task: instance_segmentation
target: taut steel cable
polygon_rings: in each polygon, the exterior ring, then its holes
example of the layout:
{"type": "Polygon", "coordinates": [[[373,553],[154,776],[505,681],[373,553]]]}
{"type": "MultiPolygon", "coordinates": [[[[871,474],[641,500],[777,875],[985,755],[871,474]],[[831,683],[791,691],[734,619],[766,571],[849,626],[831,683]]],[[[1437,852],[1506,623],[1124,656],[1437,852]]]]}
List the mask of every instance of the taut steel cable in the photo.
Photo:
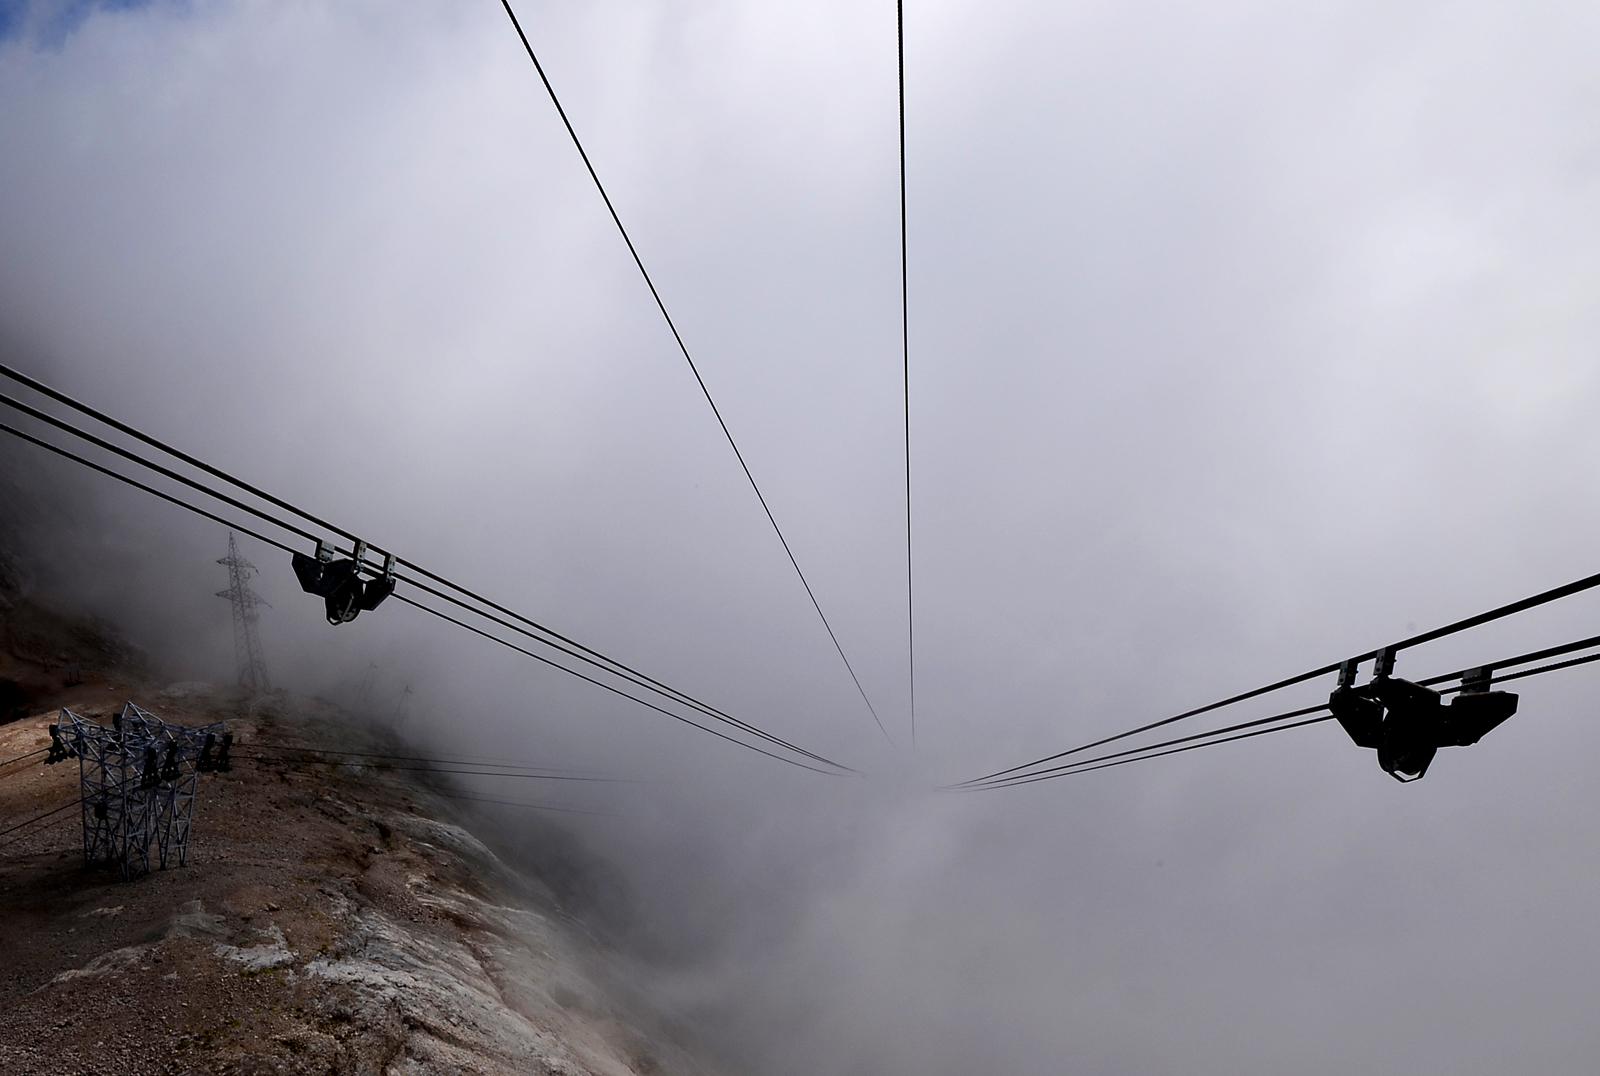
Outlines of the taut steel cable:
{"type": "MultiPolygon", "coordinates": [[[[1041,765],[1202,714],[1270,693],[1339,671],[1343,662],[1333,663],[1251,690],[1061,752],[965,781],[961,786],[982,784],[1004,776],[1029,770],[1041,765]]],[[[1347,660],[1359,663],[1375,658],[1381,652],[1393,653],[1442,638],[1600,586],[1600,572],[1402,640],[1394,644],[1356,655],[1347,660]]]]}
{"type": "MultiPolygon", "coordinates": [[[[428,606],[397,595],[398,600],[592,684],[717,737],[767,756],[816,772],[827,772],[759,748],[705,726],[484,631],[428,606]]],[[[1,422],[0,430],[196,514],[286,552],[294,552],[290,546],[85,458],[1,422]]],[[[141,458],[136,455],[0,395],[0,402],[9,403],[58,427],[265,520],[292,533],[305,534],[297,528],[270,515],[141,458]]],[[[797,747],[737,719],[718,717],[731,725],[780,746],[846,772],[854,772],[847,767],[797,747]]],[[[475,611],[480,616],[510,630],[522,631],[517,626],[480,611],[475,611]]],[[[566,650],[541,639],[543,644],[569,654],[566,650]]]]}
{"type": "Polygon", "coordinates": [[[855,672],[798,561],[705,382],[686,344],[595,169],[509,1],[500,1],[563,124],[673,337],[762,508],[860,695],[884,737],[892,742],[855,672]]]}

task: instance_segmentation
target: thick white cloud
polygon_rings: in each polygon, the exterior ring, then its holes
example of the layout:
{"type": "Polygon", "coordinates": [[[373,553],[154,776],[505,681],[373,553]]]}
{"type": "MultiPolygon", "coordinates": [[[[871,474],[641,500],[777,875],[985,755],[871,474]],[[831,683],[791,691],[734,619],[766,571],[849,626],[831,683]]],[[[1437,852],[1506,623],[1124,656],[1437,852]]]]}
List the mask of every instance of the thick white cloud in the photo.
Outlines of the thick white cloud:
{"type": "MultiPolygon", "coordinates": [[[[330,630],[273,553],[251,549],[273,608],[262,624],[280,683],[348,692],[372,659],[417,689],[414,732],[455,749],[669,772],[689,783],[649,789],[587,838],[631,889],[632,931],[677,999],[760,1072],[1581,1072],[1593,1065],[1596,973],[1593,673],[1526,683],[1522,714],[1473,750],[1445,752],[1425,782],[1402,790],[1328,726],[1006,793],[932,798],[919,791],[1336,658],[1595,570],[1600,119],[1596,12],[1582,4],[938,4],[908,10],[913,406],[919,586],[919,754],[885,750],[813,615],[497,6],[302,2],[95,9],[54,36],[18,29],[0,45],[0,318],[9,355],[95,403],[777,731],[893,776],[820,789],[392,609],[330,630]]],[[[522,13],[543,60],[889,728],[905,743],[893,9],[725,3],[551,5],[522,13]]],[[[194,671],[227,675],[218,532],[92,484],[105,530],[63,541],[81,588],[194,671]]],[[[1432,672],[1594,632],[1592,598],[1405,656],[1401,673],[1432,672]]]]}

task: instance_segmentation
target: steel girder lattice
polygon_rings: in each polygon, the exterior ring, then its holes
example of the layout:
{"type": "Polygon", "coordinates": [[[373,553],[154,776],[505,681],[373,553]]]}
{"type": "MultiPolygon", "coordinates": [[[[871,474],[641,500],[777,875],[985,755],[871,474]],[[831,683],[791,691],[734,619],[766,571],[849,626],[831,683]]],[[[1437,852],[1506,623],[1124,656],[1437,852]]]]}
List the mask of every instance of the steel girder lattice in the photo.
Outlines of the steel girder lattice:
{"type": "Polygon", "coordinates": [[[230,598],[232,607],[238,683],[254,692],[266,691],[270,687],[257,626],[259,617],[257,607],[269,604],[249,587],[248,579],[259,570],[239,555],[234,534],[230,530],[228,555],[216,562],[229,568],[229,587],[216,596],[230,598]]]}
{"type": "Polygon", "coordinates": [[[126,882],[152,870],[152,854],[160,868],[186,865],[188,841],[199,772],[227,767],[225,723],[198,726],[169,725],[129,701],[109,728],[63,709],[58,720],[58,739],[79,758],[85,865],[117,866],[126,882]],[[221,752],[213,755],[220,741],[221,752]]]}

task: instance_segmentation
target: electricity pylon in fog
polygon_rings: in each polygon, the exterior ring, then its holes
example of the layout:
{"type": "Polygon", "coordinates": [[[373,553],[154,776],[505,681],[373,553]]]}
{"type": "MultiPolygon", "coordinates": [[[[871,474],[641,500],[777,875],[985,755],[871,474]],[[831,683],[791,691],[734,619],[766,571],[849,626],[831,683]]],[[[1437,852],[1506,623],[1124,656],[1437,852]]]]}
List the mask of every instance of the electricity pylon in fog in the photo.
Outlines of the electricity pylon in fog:
{"type": "Polygon", "coordinates": [[[270,687],[257,629],[257,606],[270,604],[248,587],[248,578],[258,570],[238,554],[234,535],[230,530],[228,555],[216,562],[229,568],[229,588],[218,592],[216,596],[229,598],[232,606],[238,684],[254,692],[266,691],[270,687]]]}
{"type": "Polygon", "coordinates": [[[356,695],[352,711],[360,716],[371,717],[371,708],[373,687],[378,668],[375,662],[371,662],[356,695]]]}

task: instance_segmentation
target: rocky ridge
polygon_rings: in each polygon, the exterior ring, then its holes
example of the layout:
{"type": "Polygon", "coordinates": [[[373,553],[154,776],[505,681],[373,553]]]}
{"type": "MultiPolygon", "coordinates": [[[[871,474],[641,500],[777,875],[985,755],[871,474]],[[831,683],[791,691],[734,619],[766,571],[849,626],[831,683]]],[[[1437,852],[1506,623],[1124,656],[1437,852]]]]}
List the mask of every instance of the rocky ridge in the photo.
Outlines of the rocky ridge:
{"type": "MultiPolygon", "coordinates": [[[[258,760],[321,748],[397,753],[377,732],[357,730],[333,705],[278,694],[251,698],[197,684],[159,690],[111,667],[32,699],[30,716],[0,727],[0,763],[43,747],[57,706],[103,720],[127,697],[172,722],[229,721],[241,760],[231,773],[203,776],[187,865],[123,884],[113,873],[84,868],[76,806],[0,839],[0,1071],[17,1076],[184,1073],[421,1075],[426,1074],[686,1074],[707,1072],[691,1042],[633,986],[626,960],[588,929],[536,876],[513,869],[472,833],[473,818],[424,776],[370,766],[307,765],[258,760]]],[[[76,800],[77,762],[45,767],[37,756],[0,768],[0,830],[76,800]]]]}

